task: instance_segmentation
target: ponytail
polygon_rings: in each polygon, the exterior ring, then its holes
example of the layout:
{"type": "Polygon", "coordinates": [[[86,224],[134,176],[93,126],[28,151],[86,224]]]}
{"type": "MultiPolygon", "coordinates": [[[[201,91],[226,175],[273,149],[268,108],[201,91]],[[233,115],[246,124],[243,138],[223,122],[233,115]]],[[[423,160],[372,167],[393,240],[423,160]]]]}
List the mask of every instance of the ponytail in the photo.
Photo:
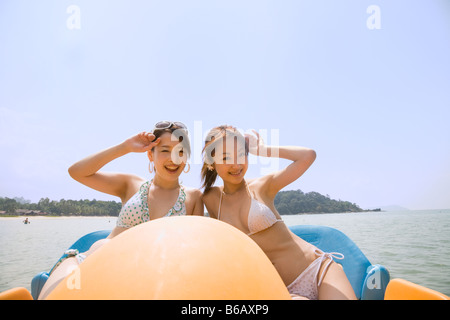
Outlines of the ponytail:
{"type": "Polygon", "coordinates": [[[211,188],[214,184],[216,180],[217,176],[217,171],[214,169],[210,170],[210,169],[206,163],[204,163],[201,170],[201,178],[203,182],[202,184],[202,188],[204,188],[204,193],[206,194],[211,188]]]}

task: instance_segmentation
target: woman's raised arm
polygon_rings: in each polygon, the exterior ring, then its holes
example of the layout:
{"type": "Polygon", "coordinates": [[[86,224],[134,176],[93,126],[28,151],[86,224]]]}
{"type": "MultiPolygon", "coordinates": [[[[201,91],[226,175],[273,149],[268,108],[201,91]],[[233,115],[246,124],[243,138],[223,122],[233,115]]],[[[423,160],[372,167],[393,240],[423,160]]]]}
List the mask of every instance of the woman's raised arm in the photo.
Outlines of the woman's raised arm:
{"type": "Polygon", "coordinates": [[[102,167],[108,163],[130,152],[145,152],[150,150],[159,143],[159,139],[153,141],[155,137],[152,133],[143,132],[130,138],[121,143],[89,156],[73,164],[68,170],[71,177],[77,181],[95,190],[120,197],[123,200],[126,195],[127,188],[131,180],[142,179],[133,175],[121,173],[99,172],[102,167]]]}
{"type": "Polygon", "coordinates": [[[293,162],[283,169],[270,174],[266,176],[268,184],[267,192],[269,196],[274,197],[283,188],[296,180],[303,175],[316,159],[316,152],[313,150],[308,148],[297,146],[266,146],[257,132],[253,131],[257,138],[249,134],[245,134],[248,140],[250,153],[259,156],[276,157],[293,161],[293,162]]]}

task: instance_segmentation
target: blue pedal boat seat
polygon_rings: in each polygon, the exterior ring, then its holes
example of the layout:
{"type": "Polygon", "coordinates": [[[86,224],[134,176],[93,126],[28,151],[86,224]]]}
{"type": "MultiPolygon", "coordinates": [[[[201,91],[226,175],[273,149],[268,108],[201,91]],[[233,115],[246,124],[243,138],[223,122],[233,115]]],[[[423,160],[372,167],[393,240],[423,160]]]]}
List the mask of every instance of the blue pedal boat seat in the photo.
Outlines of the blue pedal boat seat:
{"type": "Polygon", "coordinates": [[[351,284],[358,299],[365,300],[383,300],[385,291],[390,278],[388,270],[383,265],[373,265],[367,258],[357,245],[346,235],[340,231],[331,227],[315,225],[298,225],[289,227],[292,232],[306,241],[314,245],[324,252],[338,252],[344,254],[344,260],[334,260],[343,266],[344,271],[351,284]]]}
{"type": "MultiPolygon", "coordinates": [[[[111,230],[103,230],[99,231],[96,231],[85,235],[80,238],[73,244],[67,249],[77,249],[80,253],[88,251],[92,244],[99,240],[106,238],[111,232],[111,230]]],[[[49,272],[41,272],[34,276],[31,282],[31,292],[33,299],[37,300],[42,289],[49,276],[49,272]]],[[[63,254],[58,261],[62,258],[68,256],[65,254],[63,254]]],[[[54,269],[52,267],[50,270],[54,269]]]]}

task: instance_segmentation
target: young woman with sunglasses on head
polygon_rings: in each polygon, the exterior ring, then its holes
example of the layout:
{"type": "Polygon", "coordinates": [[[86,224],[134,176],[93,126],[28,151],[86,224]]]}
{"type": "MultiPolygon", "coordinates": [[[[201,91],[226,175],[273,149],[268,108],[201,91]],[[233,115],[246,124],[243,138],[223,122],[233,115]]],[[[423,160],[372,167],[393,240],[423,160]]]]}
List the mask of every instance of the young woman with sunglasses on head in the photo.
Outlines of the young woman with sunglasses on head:
{"type": "Polygon", "coordinates": [[[341,266],[333,262],[332,258],[342,258],[336,253],[325,253],[292,233],[283,222],[274,205],[274,198],[281,189],[298,179],[310,166],[316,158],[315,152],[310,149],[296,146],[280,147],[267,146],[255,131],[255,136],[248,134],[244,136],[232,126],[219,126],[210,131],[205,142],[202,176],[204,191],[203,200],[210,216],[233,225],[251,237],[267,255],[279,273],[293,298],[322,299],[356,299],[354,292],[341,266]],[[244,176],[248,168],[248,152],[257,156],[276,157],[291,160],[291,164],[281,170],[253,180],[245,180],[244,176]],[[212,187],[218,175],[223,181],[223,187],[212,187]]]}
{"type": "Polygon", "coordinates": [[[154,129],[151,133],[143,132],[138,134],[117,145],[94,154],[76,163],[69,168],[69,173],[72,178],[85,185],[96,190],[119,197],[123,204],[115,227],[108,238],[95,242],[87,252],[66,259],[50,272],[50,276],[43,288],[39,298],[45,298],[51,290],[87,257],[109,240],[127,229],[147,221],[165,217],[184,215],[204,215],[202,193],[196,189],[187,188],[179,183],[179,177],[182,172],[188,172],[191,167],[187,163],[190,153],[190,145],[186,126],[180,122],[161,121],[156,124],[154,129]],[[151,181],[132,174],[103,172],[99,171],[102,167],[113,160],[132,152],[142,153],[146,152],[149,159],[149,171],[155,175],[151,181]]]}

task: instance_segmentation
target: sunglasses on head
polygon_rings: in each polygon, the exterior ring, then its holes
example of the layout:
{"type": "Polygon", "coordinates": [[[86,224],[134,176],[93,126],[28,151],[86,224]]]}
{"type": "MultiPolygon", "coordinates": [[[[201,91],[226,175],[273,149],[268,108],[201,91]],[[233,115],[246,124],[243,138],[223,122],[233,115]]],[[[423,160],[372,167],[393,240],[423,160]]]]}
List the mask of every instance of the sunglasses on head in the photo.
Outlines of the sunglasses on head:
{"type": "Polygon", "coordinates": [[[179,128],[188,130],[187,129],[186,125],[180,122],[162,121],[159,122],[155,124],[155,129],[169,129],[173,126],[179,127],[179,128]]]}

